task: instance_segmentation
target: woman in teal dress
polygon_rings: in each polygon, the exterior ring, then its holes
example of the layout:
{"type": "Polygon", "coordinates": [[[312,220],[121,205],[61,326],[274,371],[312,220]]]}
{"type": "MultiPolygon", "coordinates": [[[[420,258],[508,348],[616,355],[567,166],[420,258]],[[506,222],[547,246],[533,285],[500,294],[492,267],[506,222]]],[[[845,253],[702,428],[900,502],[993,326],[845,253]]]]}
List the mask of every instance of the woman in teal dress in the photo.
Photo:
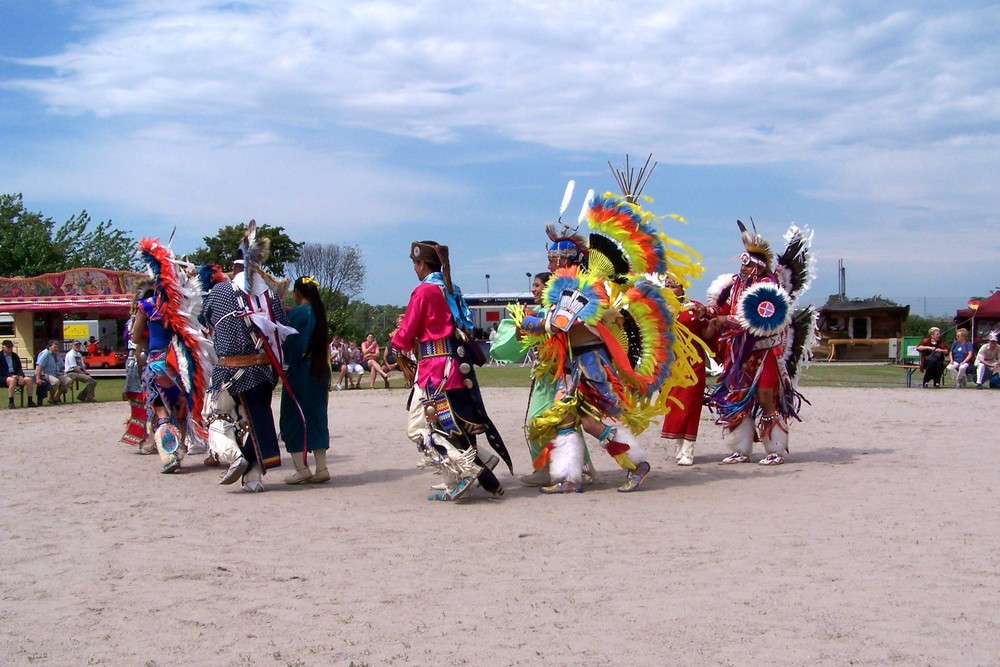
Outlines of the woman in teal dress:
{"type": "Polygon", "coordinates": [[[292,297],[296,305],[288,314],[291,325],[298,333],[288,336],[283,343],[284,358],[287,363],[287,383],[283,386],[279,417],[279,425],[281,438],[297,470],[283,481],[288,484],[321,483],[330,480],[326,457],[329,441],[329,434],[327,410],[330,378],[329,347],[325,309],[319,294],[318,283],[309,275],[295,280],[292,297]],[[303,455],[303,440],[314,457],[315,472],[309,468],[303,455]]]}

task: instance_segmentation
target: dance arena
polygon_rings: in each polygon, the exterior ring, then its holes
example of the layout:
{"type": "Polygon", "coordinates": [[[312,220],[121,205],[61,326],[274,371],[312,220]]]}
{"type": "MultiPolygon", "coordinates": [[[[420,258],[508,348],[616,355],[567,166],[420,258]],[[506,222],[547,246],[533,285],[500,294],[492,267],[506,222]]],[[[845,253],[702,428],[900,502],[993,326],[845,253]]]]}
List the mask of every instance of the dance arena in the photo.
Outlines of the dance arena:
{"type": "MultiPolygon", "coordinates": [[[[809,418],[797,424],[785,465],[718,465],[730,451],[705,410],[693,467],[678,467],[653,428],[641,437],[653,469],[637,493],[615,493],[622,473],[611,457],[594,456],[600,479],[583,493],[546,497],[497,468],[506,496],[496,499],[477,488],[455,504],[424,501],[434,477],[415,468],[418,453],[406,437],[405,390],[338,392],[329,400],[331,482],[293,487],[280,482],[294,468],[283,451],[283,467],[267,472],[267,494],[247,494],[218,484],[218,468],[204,468],[196,456],[175,475],[158,474],[159,460],[117,443],[129,405],[118,402],[3,412],[0,427],[8,467],[3,484],[0,655],[10,665],[615,665],[992,664],[1000,651],[995,602],[1000,588],[994,440],[983,425],[959,416],[994,411],[994,392],[808,388],[809,418]]],[[[485,389],[485,401],[510,450],[516,475],[531,471],[523,435],[526,389],[485,389]]]]}

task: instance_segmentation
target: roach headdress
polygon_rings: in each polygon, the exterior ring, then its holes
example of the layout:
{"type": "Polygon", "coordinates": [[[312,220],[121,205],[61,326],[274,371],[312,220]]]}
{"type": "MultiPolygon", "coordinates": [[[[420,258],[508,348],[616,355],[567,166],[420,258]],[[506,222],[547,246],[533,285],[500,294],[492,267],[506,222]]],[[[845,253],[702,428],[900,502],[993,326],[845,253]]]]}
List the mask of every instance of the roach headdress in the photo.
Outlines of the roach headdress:
{"type": "Polygon", "coordinates": [[[743,264],[752,263],[762,267],[766,270],[770,270],[773,258],[773,253],[769,244],[757,231],[751,218],[752,234],[741,221],[737,219],[737,224],[741,232],[742,241],[745,248],[746,252],[741,258],[743,264]]]}

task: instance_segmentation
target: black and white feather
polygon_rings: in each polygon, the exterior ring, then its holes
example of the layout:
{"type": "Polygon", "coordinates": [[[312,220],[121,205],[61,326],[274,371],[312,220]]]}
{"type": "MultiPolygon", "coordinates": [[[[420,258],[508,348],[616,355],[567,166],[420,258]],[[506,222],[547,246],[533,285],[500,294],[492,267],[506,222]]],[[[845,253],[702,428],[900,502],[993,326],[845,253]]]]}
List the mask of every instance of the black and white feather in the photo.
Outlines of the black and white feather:
{"type": "Polygon", "coordinates": [[[815,276],[815,259],[811,249],[811,244],[813,233],[806,227],[802,228],[792,225],[785,234],[786,248],[776,260],[775,273],[779,283],[792,298],[796,299],[809,288],[812,280],[815,276]]]}
{"type": "Polygon", "coordinates": [[[812,350],[817,341],[816,336],[818,317],[818,311],[811,305],[803,309],[797,310],[793,315],[791,321],[784,334],[783,359],[793,388],[797,387],[802,372],[812,358],[812,350]]]}

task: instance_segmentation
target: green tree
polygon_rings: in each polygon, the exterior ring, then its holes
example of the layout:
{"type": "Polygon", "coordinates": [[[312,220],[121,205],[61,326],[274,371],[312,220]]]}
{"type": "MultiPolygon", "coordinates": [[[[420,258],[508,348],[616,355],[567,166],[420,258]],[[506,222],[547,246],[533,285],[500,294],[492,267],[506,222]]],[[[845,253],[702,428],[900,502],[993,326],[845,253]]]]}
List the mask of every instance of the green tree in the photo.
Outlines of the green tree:
{"type": "Polygon", "coordinates": [[[930,328],[935,326],[941,329],[943,338],[948,332],[954,333],[955,325],[952,321],[946,318],[926,318],[918,315],[910,314],[906,322],[905,336],[927,336],[930,328]]]}
{"type": "Polygon", "coordinates": [[[19,276],[24,277],[31,277],[55,270],[62,265],[63,258],[52,241],[52,231],[55,225],[51,218],[43,218],[41,214],[26,211],[23,205],[22,194],[0,194],[0,275],[7,277],[19,276]]]}
{"type": "MultiPolygon", "coordinates": [[[[189,260],[197,264],[210,263],[218,263],[225,269],[229,268],[244,237],[247,229],[247,222],[236,225],[229,225],[220,229],[215,236],[203,237],[204,245],[188,255],[189,260]]],[[[285,232],[282,226],[273,227],[268,225],[257,224],[257,238],[266,237],[270,239],[270,257],[263,267],[274,276],[284,277],[286,264],[292,264],[298,260],[303,243],[293,241],[285,232]]]]}
{"type": "Polygon", "coordinates": [[[137,243],[130,233],[115,228],[110,220],[96,223],[94,227],[89,229],[92,220],[85,209],[78,215],[72,217],[55,231],[54,243],[63,252],[66,268],[88,266],[119,270],[141,271],[145,267],[137,254],[137,243]]]}
{"type": "Polygon", "coordinates": [[[110,220],[92,225],[92,220],[85,210],[57,228],[52,218],[43,217],[41,213],[27,211],[24,207],[22,194],[0,194],[0,275],[29,277],[81,267],[93,267],[114,270],[140,270],[142,265],[135,253],[137,244],[129,232],[116,229],[110,220]]]}
{"type": "Polygon", "coordinates": [[[392,305],[383,305],[373,306],[362,301],[354,301],[341,294],[321,289],[321,294],[326,308],[328,325],[332,333],[361,341],[370,331],[374,334],[380,345],[384,345],[395,326],[396,317],[404,311],[403,307],[392,305]]]}

